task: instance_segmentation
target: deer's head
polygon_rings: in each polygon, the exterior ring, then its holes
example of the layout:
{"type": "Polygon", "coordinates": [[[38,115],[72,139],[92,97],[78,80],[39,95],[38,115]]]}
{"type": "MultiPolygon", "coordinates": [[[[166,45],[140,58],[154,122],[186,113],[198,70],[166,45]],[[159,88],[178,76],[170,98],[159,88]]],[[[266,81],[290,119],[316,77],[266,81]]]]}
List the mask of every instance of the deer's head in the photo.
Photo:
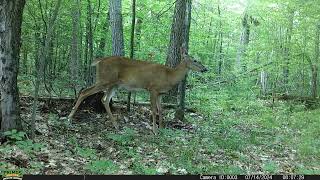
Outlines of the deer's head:
{"type": "Polygon", "coordinates": [[[186,50],[184,46],[183,45],[180,49],[181,55],[181,61],[186,63],[188,69],[199,72],[207,72],[208,70],[207,68],[194,58],[186,53],[186,50]]]}

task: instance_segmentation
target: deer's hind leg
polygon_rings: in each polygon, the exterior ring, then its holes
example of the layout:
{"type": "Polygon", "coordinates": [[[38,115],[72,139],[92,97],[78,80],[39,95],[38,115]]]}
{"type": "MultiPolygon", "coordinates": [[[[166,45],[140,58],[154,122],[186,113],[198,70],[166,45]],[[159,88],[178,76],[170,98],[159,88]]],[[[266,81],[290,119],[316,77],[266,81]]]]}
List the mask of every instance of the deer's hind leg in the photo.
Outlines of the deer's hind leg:
{"type": "Polygon", "coordinates": [[[110,108],[110,101],[111,99],[114,95],[116,88],[115,86],[110,86],[104,93],[104,95],[102,99],[101,100],[105,108],[107,113],[111,120],[115,128],[118,130],[119,128],[116,118],[113,115],[110,108]]]}
{"type": "Polygon", "coordinates": [[[157,126],[156,122],[158,111],[157,103],[158,99],[157,101],[159,94],[156,92],[152,92],[154,91],[150,92],[151,109],[152,111],[153,126],[153,130],[154,134],[157,134],[157,126]]]}
{"type": "Polygon", "coordinates": [[[87,98],[87,97],[103,90],[104,90],[104,86],[98,84],[94,85],[86,89],[82,90],[75,105],[72,109],[72,110],[67,118],[72,119],[79,106],[83,100],[87,98]]]}
{"type": "Polygon", "coordinates": [[[156,104],[159,118],[159,128],[163,128],[163,119],[162,112],[161,101],[161,97],[159,94],[156,100],[156,104]]]}

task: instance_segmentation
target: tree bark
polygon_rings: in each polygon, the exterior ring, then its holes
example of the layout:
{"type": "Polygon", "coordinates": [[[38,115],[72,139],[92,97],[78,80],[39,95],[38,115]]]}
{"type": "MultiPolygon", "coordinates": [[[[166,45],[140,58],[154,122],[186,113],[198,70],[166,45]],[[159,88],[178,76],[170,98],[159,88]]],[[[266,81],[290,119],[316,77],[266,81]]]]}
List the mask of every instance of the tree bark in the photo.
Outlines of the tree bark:
{"type": "MultiPolygon", "coordinates": [[[[268,75],[268,71],[266,70],[264,69],[266,68],[262,68],[261,72],[260,73],[260,82],[261,88],[260,92],[261,96],[266,96],[268,93],[268,77],[269,79],[268,75]]],[[[273,60],[273,55],[274,51],[272,50],[269,56],[269,62],[272,62],[273,60]]]]}
{"type": "MultiPolygon", "coordinates": [[[[136,0],[132,0],[132,24],[131,31],[130,48],[130,57],[133,61],[134,55],[134,43],[135,45],[134,41],[135,29],[136,13],[136,0]]],[[[131,92],[128,93],[127,106],[127,111],[130,112],[130,106],[131,96],[131,92]]]]}
{"type": "MultiPolygon", "coordinates": [[[[115,56],[123,56],[125,55],[124,46],[123,27],[122,20],[122,15],[121,8],[122,10],[121,4],[122,0],[109,0],[109,4],[110,24],[111,29],[112,45],[112,55],[115,56]]],[[[110,103],[112,106],[112,100],[111,98],[110,103]]]]}
{"type": "MultiPolygon", "coordinates": [[[[170,67],[175,67],[180,63],[181,59],[180,47],[181,47],[183,42],[185,31],[184,27],[185,27],[186,6],[187,3],[186,0],[177,0],[175,3],[175,7],[172,25],[171,30],[170,40],[168,50],[166,62],[166,65],[170,67]]],[[[168,94],[164,97],[164,101],[167,102],[177,103],[177,99],[178,85],[168,92],[168,94]]]]}
{"type": "Polygon", "coordinates": [[[99,43],[97,57],[104,57],[105,55],[106,39],[106,34],[110,32],[109,31],[108,29],[110,20],[109,17],[110,17],[109,12],[107,14],[102,28],[104,33],[103,34],[101,38],[99,43]]]}
{"type": "Polygon", "coordinates": [[[311,93],[313,98],[317,98],[317,88],[318,90],[317,86],[318,82],[317,83],[318,79],[317,81],[318,77],[318,72],[317,74],[318,69],[316,64],[313,64],[311,71],[312,72],[311,77],[312,75],[311,80],[311,93]]]}
{"type": "Polygon", "coordinates": [[[1,133],[1,129],[2,115],[1,104],[2,100],[1,93],[0,91],[0,131],[1,133]]]}
{"type": "Polygon", "coordinates": [[[136,23],[135,34],[136,39],[134,47],[135,47],[135,51],[140,51],[140,43],[141,35],[141,31],[143,20],[141,17],[137,17],[136,19],[136,23]]]}
{"type": "Polygon", "coordinates": [[[112,36],[112,55],[115,56],[123,56],[125,55],[124,48],[123,28],[122,21],[121,4],[121,0],[111,0],[109,1],[110,11],[109,9],[110,15],[110,21],[112,36]]]}
{"type": "MultiPolygon", "coordinates": [[[[134,50],[135,52],[139,52],[141,48],[140,47],[141,31],[143,19],[140,17],[136,17],[135,33],[135,37],[136,41],[135,39],[134,50]]],[[[133,106],[135,106],[136,100],[136,92],[131,93],[133,94],[133,106]]],[[[139,11],[139,8],[138,9],[139,11]]]]}
{"type": "Polygon", "coordinates": [[[311,68],[312,71],[311,90],[312,97],[315,98],[318,96],[318,73],[319,55],[320,37],[320,20],[318,23],[317,21],[316,28],[315,45],[315,51],[314,62],[311,68]]]}
{"type": "Polygon", "coordinates": [[[31,137],[34,138],[35,134],[34,135],[35,129],[35,122],[36,112],[38,104],[38,100],[40,83],[41,78],[40,75],[41,74],[43,73],[45,64],[44,65],[45,61],[49,53],[49,46],[51,41],[51,37],[53,33],[54,27],[58,14],[59,9],[61,4],[61,0],[58,0],[54,10],[53,14],[48,23],[47,32],[47,34],[44,40],[44,47],[43,45],[40,49],[39,56],[39,63],[37,66],[40,68],[37,68],[36,73],[36,78],[34,94],[34,101],[32,109],[31,126],[31,137]]]}
{"type": "Polygon", "coordinates": [[[219,21],[219,38],[220,42],[219,49],[219,53],[218,68],[218,75],[221,75],[222,71],[222,67],[223,55],[223,51],[222,53],[223,47],[222,48],[223,44],[223,39],[222,24],[221,14],[220,5],[218,5],[218,9],[219,21]]]}
{"type": "Polygon", "coordinates": [[[242,32],[240,40],[240,44],[237,52],[236,63],[235,69],[236,71],[240,71],[240,74],[243,70],[244,72],[246,68],[245,62],[243,62],[243,58],[245,57],[246,49],[249,43],[250,37],[250,29],[249,18],[247,13],[246,11],[242,20],[242,32]]]}
{"type": "Polygon", "coordinates": [[[262,96],[265,96],[267,93],[267,75],[268,75],[266,71],[264,70],[263,69],[260,73],[260,77],[261,91],[262,96]]]}
{"type": "Polygon", "coordinates": [[[22,67],[23,67],[21,71],[21,68],[19,72],[21,73],[21,72],[25,74],[28,74],[28,64],[27,66],[28,58],[28,50],[25,46],[23,49],[22,47],[22,52],[23,50],[22,55],[23,53],[22,67]]]}
{"type": "Polygon", "coordinates": [[[289,73],[290,55],[290,51],[291,39],[293,27],[294,13],[294,12],[292,9],[289,16],[289,27],[287,29],[285,44],[284,51],[284,58],[283,75],[283,83],[285,91],[285,93],[288,93],[288,87],[289,77],[289,73]]]}
{"type": "Polygon", "coordinates": [[[2,118],[1,125],[1,132],[7,131],[13,129],[22,129],[20,115],[18,86],[17,85],[17,78],[19,67],[19,58],[21,43],[21,29],[23,10],[25,4],[25,0],[3,0],[0,4],[0,82],[1,106],[0,106],[2,118]]]}
{"type": "MultiPolygon", "coordinates": [[[[179,85],[179,94],[178,107],[176,110],[175,115],[175,119],[185,120],[184,119],[185,105],[185,101],[187,78],[187,74],[186,76],[179,85]]],[[[185,22],[184,26],[184,32],[183,43],[185,44],[186,52],[188,52],[189,46],[189,34],[191,23],[191,16],[192,4],[192,0],[186,0],[186,14],[184,22],[185,22]]]]}
{"type": "Polygon", "coordinates": [[[87,0],[88,5],[87,8],[87,30],[86,34],[87,40],[87,65],[88,67],[86,76],[87,78],[87,82],[86,80],[87,86],[93,84],[95,76],[94,75],[94,67],[91,67],[91,64],[93,60],[93,32],[92,27],[93,29],[92,22],[92,10],[91,1],[89,0],[87,0]]]}
{"type": "Polygon", "coordinates": [[[75,97],[78,92],[79,92],[80,88],[79,83],[79,60],[80,62],[79,53],[80,51],[78,46],[79,44],[79,21],[80,23],[79,14],[79,0],[74,0],[72,6],[73,4],[72,11],[72,33],[71,52],[70,69],[71,80],[74,91],[75,97]]]}
{"type": "MultiPolygon", "coordinates": [[[[80,62],[79,66],[81,70],[80,70],[81,72],[79,78],[83,80],[85,83],[85,78],[86,72],[85,74],[86,67],[84,66],[85,62],[84,64],[85,57],[84,56],[83,41],[83,37],[84,35],[83,30],[83,26],[81,22],[82,13],[81,8],[78,8],[78,18],[76,19],[80,19],[79,26],[79,45],[78,43],[79,49],[79,58],[80,62]]],[[[81,1],[79,0],[79,7],[81,7],[81,1]]]]}

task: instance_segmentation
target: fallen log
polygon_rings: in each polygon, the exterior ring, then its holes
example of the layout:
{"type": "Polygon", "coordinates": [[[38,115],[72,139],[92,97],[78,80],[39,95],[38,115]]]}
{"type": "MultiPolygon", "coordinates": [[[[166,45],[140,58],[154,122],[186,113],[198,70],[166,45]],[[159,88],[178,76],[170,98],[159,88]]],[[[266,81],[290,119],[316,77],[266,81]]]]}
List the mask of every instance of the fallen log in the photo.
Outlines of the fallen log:
{"type": "Polygon", "coordinates": [[[286,101],[290,101],[297,102],[305,104],[306,108],[315,108],[320,105],[320,98],[315,98],[307,96],[300,96],[284,94],[276,94],[278,95],[263,96],[258,98],[263,99],[272,99],[273,103],[276,100],[286,101]]]}
{"type": "MultiPolygon", "coordinates": [[[[102,96],[103,98],[103,93],[97,93],[95,94],[90,96],[85,99],[81,104],[79,108],[80,109],[90,109],[96,112],[105,112],[104,106],[103,105],[101,101],[102,96]]],[[[48,103],[48,106],[54,106],[55,103],[53,101],[63,102],[65,104],[67,103],[70,107],[71,109],[73,104],[74,104],[76,99],[72,97],[50,97],[40,96],[42,97],[38,97],[38,100],[42,102],[48,103]]],[[[162,103],[162,108],[168,109],[172,109],[176,108],[176,104],[166,103],[162,103]]],[[[150,102],[131,102],[132,105],[145,106],[150,106],[150,102]]],[[[127,102],[128,101],[120,100],[114,100],[112,101],[116,104],[126,104],[127,102]]],[[[189,112],[195,113],[196,109],[190,107],[186,107],[184,111],[189,112]]],[[[27,96],[23,95],[19,97],[22,99],[29,99],[33,100],[33,96],[27,96]]],[[[113,109],[112,106],[111,109],[113,109]]]]}

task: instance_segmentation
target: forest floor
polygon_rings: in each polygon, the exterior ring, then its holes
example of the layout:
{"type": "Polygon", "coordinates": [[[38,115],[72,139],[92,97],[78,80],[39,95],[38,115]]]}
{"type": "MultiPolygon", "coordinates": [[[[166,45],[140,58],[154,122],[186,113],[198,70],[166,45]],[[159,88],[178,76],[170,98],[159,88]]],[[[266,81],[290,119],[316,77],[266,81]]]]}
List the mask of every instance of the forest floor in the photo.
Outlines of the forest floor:
{"type": "MultiPolygon", "coordinates": [[[[110,121],[106,120],[105,115],[96,113],[89,110],[81,110],[77,112],[74,120],[71,124],[65,117],[69,113],[73,102],[56,101],[49,106],[44,102],[40,102],[38,115],[36,117],[36,136],[34,140],[25,139],[23,134],[12,132],[8,135],[9,139],[0,146],[0,169],[20,169],[29,174],[168,174],[304,174],[320,174],[320,117],[320,109],[306,110],[300,105],[289,105],[280,101],[271,107],[267,104],[270,101],[258,100],[254,102],[248,102],[246,108],[234,104],[219,110],[210,110],[206,113],[187,113],[185,122],[173,120],[174,111],[170,109],[164,109],[164,116],[166,123],[166,128],[161,130],[157,136],[153,135],[150,117],[151,113],[148,106],[135,106],[128,117],[125,109],[125,105],[115,104],[115,114],[117,114],[120,127],[119,131],[115,130],[110,121]]],[[[21,99],[23,124],[28,127],[31,118],[32,104],[32,99],[21,99]]]]}

